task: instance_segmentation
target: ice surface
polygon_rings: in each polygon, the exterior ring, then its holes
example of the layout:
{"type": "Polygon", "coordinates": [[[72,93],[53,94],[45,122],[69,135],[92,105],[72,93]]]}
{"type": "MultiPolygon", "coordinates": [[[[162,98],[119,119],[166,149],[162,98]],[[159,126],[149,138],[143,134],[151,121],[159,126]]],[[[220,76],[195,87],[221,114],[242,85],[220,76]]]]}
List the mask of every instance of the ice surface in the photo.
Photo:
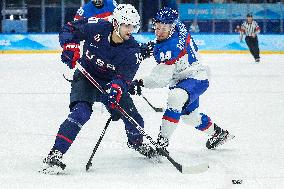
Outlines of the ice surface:
{"type": "MultiPolygon", "coordinates": [[[[203,54],[203,62],[211,68],[211,79],[210,88],[201,98],[200,111],[209,115],[212,120],[235,135],[235,139],[216,150],[207,150],[204,145],[208,137],[190,126],[180,123],[172,138],[169,150],[173,158],[180,163],[188,165],[195,165],[201,163],[209,163],[210,167],[207,172],[195,175],[185,175],[180,173],[164,158],[161,163],[156,163],[146,159],[126,146],[126,137],[122,122],[112,122],[97,152],[94,157],[93,166],[89,172],[85,173],[85,165],[100,135],[108,117],[106,110],[99,104],[93,105],[94,112],[90,120],[83,128],[69,151],[65,154],[64,161],[67,165],[65,174],[56,176],[44,175],[37,172],[40,168],[42,159],[46,156],[53,144],[59,126],[68,114],[68,108],[70,84],[63,79],[62,74],[67,72],[67,67],[60,63],[60,54],[20,54],[14,55],[0,54],[0,118],[1,122],[0,131],[0,189],[8,189],[45,188],[49,189],[58,188],[93,188],[201,188],[219,189],[236,188],[284,188],[284,182],[283,140],[284,134],[284,55],[261,55],[261,64],[253,64],[253,58],[248,54],[203,54]],[[234,185],[231,180],[242,180],[242,184],[234,185]]],[[[155,113],[142,98],[134,96],[134,100],[145,121],[145,131],[154,138],[157,136],[162,113],[155,113]]],[[[145,96],[156,106],[161,107],[166,105],[167,89],[144,90],[145,96]]],[[[150,58],[141,65],[137,77],[148,73],[154,64],[150,58]]]]}

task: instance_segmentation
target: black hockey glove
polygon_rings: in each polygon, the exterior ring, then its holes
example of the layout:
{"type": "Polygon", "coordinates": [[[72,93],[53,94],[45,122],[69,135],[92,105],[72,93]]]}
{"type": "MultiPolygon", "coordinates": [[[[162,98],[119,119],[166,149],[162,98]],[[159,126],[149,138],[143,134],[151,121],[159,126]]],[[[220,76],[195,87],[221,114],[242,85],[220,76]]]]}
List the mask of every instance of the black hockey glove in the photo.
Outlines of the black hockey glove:
{"type": "Polygon", "coordinates": [[[140,46],[141,50],[141,54],[143,58],[143,60],[147,58],[148,58],[153,55],[153,51],[155,43],[152,41],[150,41],[146,43],[141,43],[140,46]]]}
{"type": "Polygon", "coordinates": [[[128,92],[132,95],[139,95],[139,97],[142,93],[142,87],[144,87],[143,80],[141,79],[137,80],[137,79],[133,81],[132,81],[129,87],[128,92]]]}

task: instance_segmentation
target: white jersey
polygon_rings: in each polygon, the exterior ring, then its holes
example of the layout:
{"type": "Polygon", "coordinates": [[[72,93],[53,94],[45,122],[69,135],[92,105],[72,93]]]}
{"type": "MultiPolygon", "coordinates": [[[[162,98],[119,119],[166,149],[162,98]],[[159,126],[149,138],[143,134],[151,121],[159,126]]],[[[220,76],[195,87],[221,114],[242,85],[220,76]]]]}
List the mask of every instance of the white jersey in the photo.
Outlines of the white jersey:
{"type": "Polygon", "coordinates": [[[208,79],[208,74],[209,68],[205,66],[204,66],[198,62],[194,62],[190,66],[187,61],[188,54],[187,54],[182,57],[174,64],[170,65],[164,64],[157,64],[153,69],[149,75],[143,78],[142,77],[145,88],[160,88],[168,86],[173,86],[183,79],[192,78],[199,80],[204,80],[208,79]]]}
{"type": "Polygon", "coordinates": [[[175,30],[171,36],[167,40],[156,43],[154,49],[153,55],[157,63],[156,67],[153,69],[151,74],[143,79],[145,88],[159,88],[164,87],[168,85],[173,86],[182,80],[189,78],[200,80],[204,80],[208,79],[207,72],[207,68],[200,63],[200,56],[198,52],[198,48],[190,34],[188,33],[186,28],[184,24],[179,21],[175,26],[175,30]]]}

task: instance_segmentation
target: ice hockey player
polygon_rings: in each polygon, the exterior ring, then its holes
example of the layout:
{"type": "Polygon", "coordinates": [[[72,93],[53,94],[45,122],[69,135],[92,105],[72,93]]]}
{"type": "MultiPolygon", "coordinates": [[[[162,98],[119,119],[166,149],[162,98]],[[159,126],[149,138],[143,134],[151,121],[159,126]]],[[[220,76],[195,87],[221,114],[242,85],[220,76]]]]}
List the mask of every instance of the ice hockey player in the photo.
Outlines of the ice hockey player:
{"type": "Polygon", "coordinates": [[[74,20],[78,20],[84,18],[100,19],[104,19],[110,21],[111,21],[111,15],[112,15],[114,10],[117,5],[116,1],[114,0],[92,0],[79,9],[78,10],[74,18],[74,20]]]}
{"type": "Polygon", "coordinates": [[[164,113],[157,141],[159,148],[156,149],[162,156],[164,152],[168,153],[167,148],[169,144],[169,140],[177,126],[181,118],[186,124],[194,126],[197,129],[205,133],[210,137],[206,143],[206,147],[209,149],[213,149],[234,137],[228,131],[224,130],[214,123],[206,114],[198,112],[199,102],[199,96],[205,92],[209,86],[209,83],[207,74],[208,68],[202,65],[199,60],[198,48],[190,34],[188,33],[184,24],[179,21],[178,14],[176,10],[166,7],[157,12],[154,18],[154,27],[157,43],[154,47],[154,57],[157,63],[150,74],[140,80],[136,80],[137,85],[141,85],[147,88],[161,88],[169,85],[169,91],[167,103],[167,108],[164,113]]]}
{"type": "MultiPolygon", "coordinates": [[[[103,19],[112,22],[112,15],[114,10],[117,6],[118,5],[115,0],[92,0],[79,9],[78,10],[74,18],[74,20],[78,20],[83,18],[87,18],[91,20],[92,21],[96,21],[99,19],[103,19]]],[[[146,43],[140,43],[141,54],[143,59],[149,58],[152,54],[153,48],[153,42],[150,42],[146,43]]]]}
{"type": "MultiPolygon", "coordinates": [[[[63,50],[61,57],[63,63],[67,64],[70,68],[74,68],[77,60],[89,72],[94,79],[109,92],[108,95],[102,95],[85,77],[79,70],[75,71],[71,85],[70,102],[70,113],[65,121],[61,124],[53,146],[49,154],[43,161],[44,166],[41,172],[49,174],[56,174],[62,172],[66,165],[62,162],[62,158],[74,141],[77,135],[85,123],[90,119],[92,112],[92,106],[94,102],[99,102],[103,103],[112,116],[113,121],[120,119],[120,115],[116,110],[115,104],[119,103],[121,107],[125,109],[128,114],[136,120],[141,127],[145,127],[143,119],[137,110],[130,96],[127,92],[129,86],[138,68],[141,61],[140,47],[131,34],[138,31],[140,26],[140,17],[136,9],[131,4],[119,4],[113,14],[113,19],[112,23],[101,19],[94,23],[87,23],[87,19],[70,22],[64,26],[59,34],[59,40],[63,50]],[[85,39],[83,57],[79,61],[79,42],[85,39]]],[[[147,144],[143,143],[143,137],[135,127],[125,118],[121,117],[125,125],[125,128],[128,139],[127,146],[150,158],[155,150],[147,144]]]]}

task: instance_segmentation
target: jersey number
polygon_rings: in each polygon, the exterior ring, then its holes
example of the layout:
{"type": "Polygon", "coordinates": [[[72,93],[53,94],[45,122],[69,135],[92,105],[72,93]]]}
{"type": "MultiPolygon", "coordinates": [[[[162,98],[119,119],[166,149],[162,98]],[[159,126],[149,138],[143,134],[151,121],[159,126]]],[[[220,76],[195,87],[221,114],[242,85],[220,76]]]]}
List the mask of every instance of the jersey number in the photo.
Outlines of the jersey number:
{"type": "Polygon", "coordinates": [[[137,60],[136,64],[140,64],[141,63],[143,59],[141,53],[135,53],[136,59],[137,60]]]}
{"type": "Polygon", "coordinates": [[[81,16],[83,15],[84,11],[82,7],[79,9],[78,8],[77,14],[81,16]]]}
{"type": "Polygon", "coordinates": [[[160,52],[160,58],[161,62],[163,62],[171,59],[171,51],[167,51],[166,53],[162,52],[160,52]]]}

